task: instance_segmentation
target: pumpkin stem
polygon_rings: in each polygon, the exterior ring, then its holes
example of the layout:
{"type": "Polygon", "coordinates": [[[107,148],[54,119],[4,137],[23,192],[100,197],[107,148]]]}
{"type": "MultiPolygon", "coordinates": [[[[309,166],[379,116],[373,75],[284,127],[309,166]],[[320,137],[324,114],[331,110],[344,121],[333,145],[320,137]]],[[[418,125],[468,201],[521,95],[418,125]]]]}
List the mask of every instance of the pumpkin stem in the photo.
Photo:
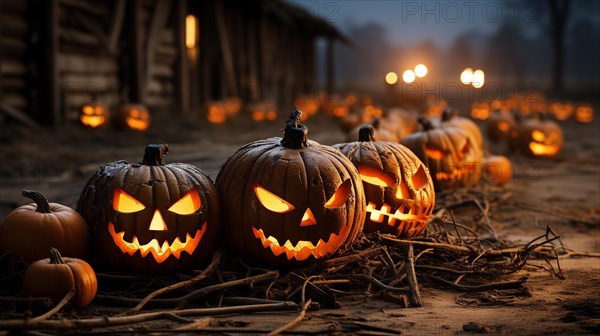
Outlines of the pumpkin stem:
{"type": "Polygon", "coordinates": [[[374,129],[372,125],[365,125],[360,127],[359,132],[359,141],[364,142],[371,141],[375,141],[374,136],[374,129]]]}
{"type": "Polygon", "coordinates": [[[428,131],[434,129],[434,127],[430,121],[429,119],[424,116],[419,116],[418,121],[420,125],[422,125],[424,131],[428,131]]]}
{"type": "Polygon", "coordinates": [[[443,122],[448,121],[455,117],[457,114],[457,112],[453,110],[454,109],[447,107],[442,113],[442,120],[443,122]]]}
{"type": "Polygon", "coordinates": [[[163,158],[168,152],[168,145],[165,143],[161,144],[150,144],[146,146],[144,155],[143,159],[141,163],[142,165],[155,166],[160,166],[165,165],[163,158]]]}
{"type": "Polygon", "coordinates": [[[281,141],[281,145],[287,148],[294,149],[299,149],[304,147],[308,147],[307,137],[308,133],[308,128],[300,123],[302,112],[295,108],[292,112],[289,119],[286,122],[286,126],[284,130],[284,134],[281,141]]]}
{"type": "Polygon", "coordinates": [[[52,247],[50,249],[50,264],[64,264],[64,262],[60,253],[56,248],[52,247]]]}
{"type": "Polygon", "coordinates": [[[26,190],[22,190],[22,196],[32,199],[36,204],[37,206],[37,210],[35,211],[42,213],[51,213],[50,207],[48,201],[42,193],[36,191],[26,190]]]}

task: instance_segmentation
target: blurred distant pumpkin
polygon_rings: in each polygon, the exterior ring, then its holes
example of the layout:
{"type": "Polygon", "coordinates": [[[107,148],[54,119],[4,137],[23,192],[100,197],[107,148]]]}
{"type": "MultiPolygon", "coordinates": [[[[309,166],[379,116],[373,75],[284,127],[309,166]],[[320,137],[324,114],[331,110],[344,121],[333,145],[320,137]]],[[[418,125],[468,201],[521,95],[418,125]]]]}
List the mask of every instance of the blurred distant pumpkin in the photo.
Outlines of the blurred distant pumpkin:
{"type": "MultiPolygon", "coordinates": [[[[389,126],[384,125],[389,121],[384,118],[379,118],[372,121],[371,126],[374,133],[374,137],[380,141],[397,142],[400,140],[395,133],[389,126]]],[[[356,141],[359,137],[359,133],[361,128],[366,125],[360,125],[346,134],[346,142],[351,142],[356,141]]]]}
{"type": "Polygon", "coordinates": [[[89,180],[82,192],[78,201],[77,209],[88,222],[92,233],[93,251],[103,264],[114,270],[123,270],[139,272],[168,273],[187,271],[207,261],[218,245],[218,239],[220,232],[220,208],[219,199],[212,181],[196,167],[183,163],[175,163],[165,164],[163,157],[168,151],[167,144],[149,144],[146,148],[142,162],[131,164],[125,161],[117,161],[102,166],[89,180]]]}
{"type": "Polygon", "coordinates": [[[375,119],[379,118],[383,116],[383,111],[381,108],[371,105],[365,106],[356,106],[352,108],[351,112],[345,116],[340,120],[340,124],[343,130],[347,132],[363,124],[369,124],[375,119]]]}
{"type": "Polygon", "coordinates": [[[555,122],[547,119],[546,114],[539,114],[538,118],[530,118],[523,121],[511,132],[511,145],[514,150],[518,150],[529,156],[536,157],[554,157],[558,155],[562,149],[563,145],[563,133],[561,127],[555,122]]]}
{"type": "Polygon", "coordinates": [[[422,131],[414,133],[401,140],[401,144],[412,150],[427,167],[433,180],[436,191],[465,186],[473,186],[477,184],[481,176],[481,163],[483,152],[476,142],[475,137],[464,129],[443,123],[436,129],[426,117],[420,117],[419,121],[423,127],[422,131]]]}
{"type": "Polygon", "coordinates": [[[594,116],[593,109],[591,106],[587,105],[581,105],[583,106],[578,106],[575,111],[574,117],[577,122],[582,123],[589,123],[593,122],[594,116]]]}
{"type": "Polygon", "coordinates": [[[493,155],[484,158],[482,163],[483,167],[483,179],[488,182],[493,183],[499,186],[502,186],[509,182],[512,176],[512,165],[510,161],[504,156],[497,155],[493,155]]]}
{"type": "Polygon", "coordinates": [[[464,130],[472,140],[475,145],[482,149],[484,144],[483,141],[483,137],[479,126],[469,119],[459,116],[457,111],[450,108],[446,108],[442,113],[441,118],[442,126],[446,127],[451,126],[457,127],[464,130]]]}
{"type": "Polygon", "coordinates": [[[23,190],[22,195],[31,199],[36,202],[21,206],[11,212],[0,225],[0,250],[8,250],[18,257],[22,257],[26,262],[31,263],[47,257],[50,247],[55,247],[67,255],[82,258],[87,257],[89,246],[89,231],[85,220],[74,210],[66,206],[54,203],[49,203],[41,193],[34,191],[23,190]]]}
{"type": "Polygon", "coordinates": [[[224,123],[227,119],[227,113],[224,105],[220,102],[213,101],[206,104],[206,117],[209,122],[216,124],[220,124],[224,123]]]}
{"type": "Polygon", "coordinates": [[[150,115],[147,109],[144,105],[138,104],[127,104],[122,106],[118,109],[117,113],[113,119],[115,126],[120,129],[127,129],[137,131],[145,131],[149,128],[150,122],[150,115]]]}
{"type": "Polygon", "coordinates": [[[105,104],[98,103],[84,104],[81,109],[79,119],[82,125],[92,128],[97,128],[106,125],[110,117],[110,114],[108,108],[105,104]]]}
{"type": "Polygon", "coordinates": [[[277,114],[276,109],[274,104],[269,102],[257,102],[259,103],[250,104],[248,107],[252,120],[258,122],[269,121],[273,121],[277,119],[277,114]]]}
{"type": "Polygon", "coordinates": [[[414,110],[410,110],[401,108],[390,108],[389,110],[385,111],[384,116],[385,123],[384,124],[389,130],[394,132],[399,140],[416,131],[418,127],[418,112],[414,110]]]}
{"type": "Polygon", "coordinates": [[[426,226],[434,207],[435,197],[433,182],[426,167],[409,149],[402,145],[393,142],[375,141],[373,126],[367,125],[361,127],[356,141],[340,144],[334,146],[350,159],[357,168],[362,180],[367,204],[367,217],[365,221],[364,232],[371,232],[379,231],[383,233],[390,233],[401,238],[410,238],[419,234],[426,226]]]}
{"type": "Polygon", "coordinates": [[[490,106],[487,102],[482,102],[480,103],[473,103],[471,107],[471,117],[475,119],[483,120],[487,120],[490,116],[491,113],[490,106]]]}
{"type": "Polygon", "coordinates": [[[315,115],[318,111],[319,109],[319,105],[317,100],[311,97],[307,96],[301,96],[296,99],[294,103],[297,109],[303,112],[303,118],[306,122],[307,117],[315,115]]]}
{"type": "Polygon", "coordinates": [[[316,262],[330,256],[338,250],[347,251],[362,230],[365,213],[365,203],[361,180],[356,169],[348,159],[336,149],[308,140],[308,129],[300,123],[301,111],[294,110],[287,122],[282,138],[278,137],[255,141],[242,147],[227,160],[220,172],[216,182],[222,202],[227,208],[223,211],[224,239],[228,247],[240,256],[257,263],[271,267],[290,268],[302,263],[316,262]]]}
{"type": "Polygon", "coordinates": [[[496,110],[498,111],[494,111],[487,122],[486,129],[487,134],[489,139],[493,141],[499,141],[506,140],[510,136],[510,132],[514,127],[515,121],[512,113],[496,110]]]}
{"type": "Polygon", "coordinates": [[[571,117],[573,114],[575,110],[574,105],[570,103],[557,102],[553,102],[555,103],[550,104],[550,109],[549,111],[556,119],[560,121],[564,121],[571,117]]]}
{"type": "Polygon", "coordinates": [[[50,258],[39,260],[30,265],[24,275],[23,282],[23,288],[26,294],[33,297],[49,297],[56,305],[70,290],[74,290],[74,295],[66,306],[76,309],[86,307],[94,298],[97,291],[97,279],[94,271],[89,264],[80,259],[74,258],[63,258],[58,250],[54,248],[50,248],[50,258]]]}

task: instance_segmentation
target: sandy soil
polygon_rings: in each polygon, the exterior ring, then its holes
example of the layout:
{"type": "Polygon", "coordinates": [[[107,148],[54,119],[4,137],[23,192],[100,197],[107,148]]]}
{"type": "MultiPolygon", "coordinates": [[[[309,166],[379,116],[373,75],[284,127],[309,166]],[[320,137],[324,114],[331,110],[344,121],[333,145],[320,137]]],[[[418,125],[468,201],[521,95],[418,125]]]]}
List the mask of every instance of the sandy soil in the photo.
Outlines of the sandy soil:
{"type": "MultiPolygon", "coordinates": [[[[344,309],[311,311],[292,333],[318,332],[323,333],[349,332],[366,335],[378,335],[398,333],[410,335],[502,334],[538,335],[543,334],[600,334],[600,258],[570,256],[559,260],[566,280],[560,280],[548,273],[533,267],[527,267],[513,277],[528,276],[527,291],[492,291],[475,294],[428,287],[422,289],[424,307],[410,309],[400,308],[394,304],[372,299],[342,301],[344,309]]],[[[76,128],[57,133],[50,131],[19,131],[18,136],[1,139],[0,146],[0,217],[5,216],[14,207],[25,202],[20,196],[20,189],[32,188],[43,192],[52,201],[73,206],[87,178],[100,164],[118,159],[137,161],[141,159],[144,143],[168,140],[172,149],[166,160],[189,162],[198,166],[214,178],[225,159],[244,143],[268,136],[277,136],[282,125],[277,123],[253,124],[245,120],[238,120],[231,124],[219,126],[197,126],[193,123],[155,126],[148,134],[127,134],[110,130],[97,130],[90,136],[88,131],[76,128]]],[[[539,161],[511,155],[515,168],[514,180],[506,186],[512,197],[491,212],[492,224],[502,238],[525,242],[543,233],[547,225],[560,235],[563,245],[582,253],[600,254],[600,119],[591,124],[581,125],[570,121],[564,124],[566,142],[564,151],[558,159],[539,161]]],[[[296,311],[275,316],[268,314],[221,317],[211,324],[210,330],[234,333],[238,327],[271,330],[294,318],[296,311]]],[[[318,116],[307,121],[312,139],[329,145],[344,139],[342,133],[332,126],[333,120],[318,116]]],[[[489,149],[499,154],[504,151],[503,146],[491,145],[489,149]]]]}

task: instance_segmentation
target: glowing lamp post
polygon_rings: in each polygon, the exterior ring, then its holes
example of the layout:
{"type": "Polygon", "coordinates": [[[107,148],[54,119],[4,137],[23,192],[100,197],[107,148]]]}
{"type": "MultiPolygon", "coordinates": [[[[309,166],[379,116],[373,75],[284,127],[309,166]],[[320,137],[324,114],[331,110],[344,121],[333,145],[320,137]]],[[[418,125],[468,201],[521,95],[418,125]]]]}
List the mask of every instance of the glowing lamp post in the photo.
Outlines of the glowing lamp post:
{"type": "Polygon", "coordinates": [[[416,76],[417,77],[421,78],[426,76],[428,72],[428,68],[423,64],[419,64],[415,66],[414,72],[416,76]]]}
{"type": "Polygon", "coordinates": [[[467,68],[463,70],[463,71],[460,75],[460,80],[464,85],[468,85],[472,83],[473,79],[473,71],[471,68],[467,68]]]}
{"type": "Polygon", "coordinates": [[[404,72],[402,76],[404,82],[407,83],[413,83],[415,80],[416,76],[414,71],[410,69],[409,69],[405,71],[404,72]]]}
{"type": "Polygon", "coordinates": [[[387,84],[392,85],[396,84],[396,83],[398,80],[398,75],[394,72],[388,72],[386,75],[385,80],[387,84]]]}
{"type": "Polygon", "coordinates": [[[472,84],[474,88],[479,88],[483,87],[485,80],[485,75],[483,71],[479,69],[473,72],[472,79],[472,84]]]}

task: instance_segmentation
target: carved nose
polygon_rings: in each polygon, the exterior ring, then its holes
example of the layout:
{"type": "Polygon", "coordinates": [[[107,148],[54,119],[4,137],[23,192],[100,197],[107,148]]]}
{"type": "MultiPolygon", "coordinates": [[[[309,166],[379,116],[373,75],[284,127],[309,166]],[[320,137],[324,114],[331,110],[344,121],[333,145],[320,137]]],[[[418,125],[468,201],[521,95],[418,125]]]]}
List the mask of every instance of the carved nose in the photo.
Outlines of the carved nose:
{"type": "Polygon", "coordinates": [[[302,220],[300,226],[309,226],[317,224],[317,222],[310,208],[307,208],[302,218],[302,220]]]}
{"type": "Polygon", "coordinates": [[[159,210],[157,209],[156,209],[150,224],[149,230],[154,231],[164,231],[168,230],[167,226],[159,210]]]}

